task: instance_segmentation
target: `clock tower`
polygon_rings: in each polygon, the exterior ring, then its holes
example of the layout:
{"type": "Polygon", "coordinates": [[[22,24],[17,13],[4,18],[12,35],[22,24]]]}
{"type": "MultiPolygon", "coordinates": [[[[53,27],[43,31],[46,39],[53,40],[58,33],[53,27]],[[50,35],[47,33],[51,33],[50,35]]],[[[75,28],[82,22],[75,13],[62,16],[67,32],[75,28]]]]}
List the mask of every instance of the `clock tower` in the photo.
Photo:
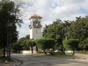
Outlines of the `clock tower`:
{"type": "Polygon", "coordinates": [[[36,14],[32,15],[34,16],[31,16],[29,20],[30,20],[30,26],[29,24],[30,32],[30,39],[33,39],[34,40],[42,38],[41,32],[42,24],[41,26],[41,21],[42,17],[36,14]]]}

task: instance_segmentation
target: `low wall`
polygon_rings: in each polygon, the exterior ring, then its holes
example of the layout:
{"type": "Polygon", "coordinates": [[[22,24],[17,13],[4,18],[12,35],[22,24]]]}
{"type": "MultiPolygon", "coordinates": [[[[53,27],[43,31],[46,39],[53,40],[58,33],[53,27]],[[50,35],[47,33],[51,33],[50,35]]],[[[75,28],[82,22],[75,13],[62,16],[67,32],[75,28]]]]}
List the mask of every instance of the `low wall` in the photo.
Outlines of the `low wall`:
{"type": "Polygon", "coordinates": [[[67,53],[73,53],[73,51],[64,51],[67,53]]]}
{"type": "MultiPolygon", "coordinates": [[[[32,54],[32,52],[29,50],[24,50],[23,49],[22,54],[32,54]]],[[[38,52],[34,51],[33,52],[33,54],[36,54],[38,52]]]]}

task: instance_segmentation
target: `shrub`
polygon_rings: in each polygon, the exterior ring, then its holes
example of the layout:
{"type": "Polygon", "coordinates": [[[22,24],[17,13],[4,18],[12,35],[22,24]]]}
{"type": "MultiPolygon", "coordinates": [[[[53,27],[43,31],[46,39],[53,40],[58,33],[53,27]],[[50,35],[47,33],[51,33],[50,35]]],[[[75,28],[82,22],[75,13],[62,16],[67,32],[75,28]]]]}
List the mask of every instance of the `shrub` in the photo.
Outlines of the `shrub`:
{"type": "Polygon", "coordinates": [[[55,45],[54,40],[55,39],[37,39],[36,41],[37,47],[41,49],[45,52],[46,49],[54,48],[54,43],[55,45]]]}
{"type": "Polygon", "coordinates": [[[70,40],[65,40],[63,41],[63,45],[66,50],[72,50],[74,54],[74,51],[78,48],[79,40],[77,39],[68,39],[70,40]]]}

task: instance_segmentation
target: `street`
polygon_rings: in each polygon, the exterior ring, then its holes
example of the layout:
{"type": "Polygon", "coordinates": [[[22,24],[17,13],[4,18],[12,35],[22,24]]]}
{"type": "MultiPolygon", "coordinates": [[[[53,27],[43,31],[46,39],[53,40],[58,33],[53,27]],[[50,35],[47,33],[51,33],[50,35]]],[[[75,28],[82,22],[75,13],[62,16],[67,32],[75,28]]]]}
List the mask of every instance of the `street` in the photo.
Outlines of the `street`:
{"type": "Polygon", "coordinates": [[[88,59],[64,59],[55,57],[45,56],[34,56],[28,55],[16,54],[12,54],[12,57],[17,59],[23,62],[20,66],[88,66],[88,59]]]}

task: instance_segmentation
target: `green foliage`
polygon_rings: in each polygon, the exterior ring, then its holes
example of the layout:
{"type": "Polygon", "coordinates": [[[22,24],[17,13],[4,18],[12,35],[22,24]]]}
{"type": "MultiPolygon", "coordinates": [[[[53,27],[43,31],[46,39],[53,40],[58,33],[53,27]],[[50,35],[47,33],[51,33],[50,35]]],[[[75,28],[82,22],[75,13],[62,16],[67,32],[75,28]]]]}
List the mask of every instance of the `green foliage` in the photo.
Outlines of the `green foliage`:
{"type": "Polygon", "coordinates": [[[69,38],[73,38],[81,40],[81,41],[88,37],[88,16],[84,17],[76,17],[76,20],[72,23],[70,29],[69,27],[68,34],[69,38]]]}
{"type": "Polygon", "coordinates": [[[43,31],[43,36],[46,38],[51,38],[56,39],[57,35],[61,37],[63,33],[62,34],[62,29],[63,27],[61,23],[61,20],[57,20],[53,22],[54,23],[47,26],[47,24],[43,31]]]}
{"type": "Polygon", "coordinates": [[[63,51],[63,49],[62,38],[57,36],[58,38],[59,39],[55,40],[55,44],[54,49],[56,50],[63,51]]]}
{"type": "Polygon", "coordinates": [[[43,35],[45,38],[49,38],[58,39],[60,36],[63,40],[65,38],[67,33],[68,29],[72,23],[72,21],[66,20],[62,22],[60,19],[55,20],[57,21],[53,21],[53,23],[49,25],[46,25],[43,30],[43,35]]]}
{"type": "MultiPolygon", "coordinates": [[[[37,45],[36,44],[35,41],[31,40],[28,40],[27,43],[30,48],[31,46],[31,50],[33,54],[33,47],[37,45]]],[[[37,52],[37,48],[36,46],[36,50],[37,52]]]]}
{"type": "Polygon", "coordinates": [[[79,40],[77,39],[68,39],[70,40],[65,40],[63,41],[63,45],[66,50],[73,50],[73,51],[78,48],[79,40]]]}
{"type": "Polygon", "coordinates": [[[22,50],[29,50],[29,45],[28,40],[29,42],[29,37],[28,36],[30,35],[28,35],[24,37],[19,39],[17,42],[22,48],[22,50]]]}
{"type": "MultiPolygon", "coordinates": [[[[19,8],[17,7],[16,6],[16,5],[13,1],[9,0],[0,0],[0,39],[3,39],[1,40],[0,41],[0,48],[3,48],[4,49],[3,54],[5,58],[5,49],[8,45],[8,47],[11,46],[12,46],[12,45],[16,40],[17,42],[18,34],[18,30],[17,32],[16,27],[17,29],[16,24],[21,25],[22,21],[23,20],[19,19],[18,14],[19,16],[19,11],[18,13],[19,8]]],[[[10,48],[9,49],[10,51],[10,48]]],[[[9,54],[10,56],[10,53],[9,54]]]]}
{"type": "Polygon", "coordinates": [[[32,47],[36,45],[35,41],[31,40],[28,40],[27,42],[30,48],[31,47],[32,47]]]}
{"type": "MultiPolygon", "coordinates": [[[[76,20],[75,21],[71,21],[65,20],[62,24],[61,22],[58,24],[63,26],[62,29],[63,30],[57,29],[59,27],[56,27],[56,28],[59,32],[58,35],[56,33],[56,38],[55,38],[56,40],[58,36],[59,36],[63,39],[62,40],[66,38],[67,39],[71,39],[71,38],[75,39],[79,39],[80,41],[80,47],[82,45],[83,47],[83,44],[85,48],[86,47],[88,46],[86,45],[84,45],[84,39],[85,40],[88,36],[88,16],[84,16],[86,17],[76,17],[76,20]],[[59,34],[61,31],[62,35],[61,37],[61,34],[59,34]],[[60,31],[59,31],[59,30],[60,30],[60,31]]],[[[57,46],[59,42],[60,45],[59,40],[56,44],[57,46]]],[[[53,32],[58,33],[56,31],[53,32]]],[[[47,32],[48,32],[48,31],[47,30],[47,32]]],[[[52,32],[51,31],[51,33],[52,33],[52,32]]],[[[55,28],[54,28],[54,29],[55,29],[55,28]]]]}
{"type": "Polygon", "coordinates": [[[25,41],[24,39],[21,45],[23,50],[29,50],[29,46],[27,38],[25,41]]]}
{"type": "MultiPolygon", "coordinates": [[[[26,37],[21,38],[16,42],[17,44],[12,47],[15,47],[19,46],[23,49],[21,50],[29,50],[31,46],[32,46],[32,47],[36,45],[35,42],[29,39],[30,36],[28,35],[24,36],[26,37]]],[[[15,48],[13,48],[13,49],[14,49],[15,48]]],[[[16,48],[16,50],[17,50],[17,49],[16,48]]]]}
{"type": "Polygon", "coordinates": [[[22,49],[21,45],[17,42],[15,44],[14,42],[13,51],[14,52],[19,52],[19,54],[22,49]]]}
{"type": "Polygon", "coordinates": [[[30,39],[30,35],[26,35],[25,38],[26,39],[30,39]]]}
{"type": "Polygon", "coordinates": [[[76,17],[76,19],[71,25],[68,31],[68,36],[69,38],[78,39],[80,40],[79,48],[81,49],[85,49],[86,50],[88,46],[87,45],[88,31],[88,16],[83,17],[79,16],[81,17],[76,17]]]}
{"type": "Polygon", "coordinates": [[[55,46],[54,47],[56,50],[63,51],[63,47],[62,40],[66,38],[67,37],[67,33],[68,29],[70,26],[72,22],[73,21],[66,20],[63,22],[59,19],[55,20],[57,21],[53,21],[53,23],[49,25],[46,25],[43,31],[43,34],[44,38],[51,38],[55,39],[55,46]]]}
{"type": "Polygon", "coordinates": [[[23,40],[22,44],[21,45],[24,51],[25,50],[29,50],[31,46],[32,47],[36,45],[36,43],[34,41],[30,40],[26,39],[28,40],[23,40]]]}
{"type": "Polygon", "coordinates": [[[36,41],[37,47],[43,49],[44,50],[45,49],[49,49],[54,47],[54,40],[52,39],[37,39],[36,41]]]}
{"type": "Polygon", "coordinates": [[[86,38],[86,39],[80,42],[79,47],[83,49],[84,50],[88,49],[88,38],[86,38]]]}

